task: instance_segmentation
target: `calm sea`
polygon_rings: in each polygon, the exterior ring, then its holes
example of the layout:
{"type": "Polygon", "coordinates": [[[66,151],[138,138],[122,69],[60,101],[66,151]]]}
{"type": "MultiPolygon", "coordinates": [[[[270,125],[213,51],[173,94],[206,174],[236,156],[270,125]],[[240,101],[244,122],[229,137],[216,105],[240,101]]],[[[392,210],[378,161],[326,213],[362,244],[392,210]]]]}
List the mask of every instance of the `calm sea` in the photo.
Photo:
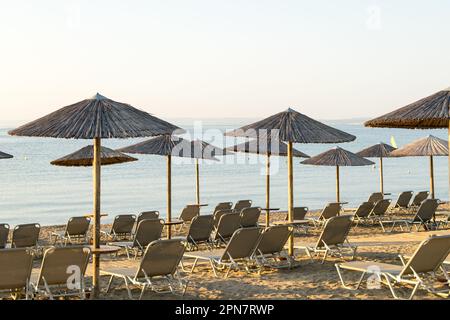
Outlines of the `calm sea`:
{"type": "MultiPolygon", "coordinates": [[[[0,190],[0,222],[13,225],[21,223],[38,222],[44,225],[65,223],[69,217],[89,213],[92,207],[92,173],[90,168],[58,167],[50,165],[50,161],[75,151],[92,142],[85,140],[72,140],[18,137],[7,136],[7,131],[16,125],[9,124],[0,128],[0,150],[15,155],[14,159],[0,161],[2,176],[0,190]]],[[[103,167],[102,172],[102,211],[110,215],[103,222],[109,222],[114,215],[124,213],[138,213],[145,210],[158,210],[165,216],[166,200],[166,164],[165,157],[138,155],[139,162],[103,167]]],[[[251,155],[227,156],[220,162],[205,162],[201,164],[201,202],[211,204],[202,211],[206,213],[218,202],[252,198],[255,205],[265,206],[265,158],[251,155]]],[[[335,168],[307,166],[300,164],[301,159],[294,159],[295,205],[319,208],[335,198],[335,168]]],[[[330,125],[357,136],[357,141],[339,145],[353,152],[382,141],[387,143],[393,135],[399,146],[430,134],[446,139],[446,130],[365,129],[359,121],[324,121],[330,125]]],[[[385,191],[394,195],[403,190],[429,190],[429,158],[385,159],[385,191]]],[[[373,159],[376,166],[341,168],[341,198],[351,206],[355,206],[379,189],[378,159],[373,159]]],[[[184,205],[195,202],[195,169],[193,162],[173,161],[173,215],[177,216],[184,205]]],[[[227,119],[223,120],[203,120],[202,125],[206,133],[202,138],[219,146],[229,146],[236,142],[233,138],[223,139],[219,132],[238,127],[255,119],[227,119]]],[[[285,158],[273,159],[274,172],[272,176],[271,206],[286,209],[287,197],[287,171],[285,158]]],[[[435,159],[436,192],[439,199],[448,199],[447,158],[435,159]]],[[[296,148],[310,155],[314,155],[329,149],[334,145],[295,145],[296,148]]],[[[130,139],[126,140],[104,140],[104,145],[113,148],[123,147],[145,139],[130,139]]],[[[167,119],[189,131],[193,137],[194,121],[185,119],[167,119]]]]}

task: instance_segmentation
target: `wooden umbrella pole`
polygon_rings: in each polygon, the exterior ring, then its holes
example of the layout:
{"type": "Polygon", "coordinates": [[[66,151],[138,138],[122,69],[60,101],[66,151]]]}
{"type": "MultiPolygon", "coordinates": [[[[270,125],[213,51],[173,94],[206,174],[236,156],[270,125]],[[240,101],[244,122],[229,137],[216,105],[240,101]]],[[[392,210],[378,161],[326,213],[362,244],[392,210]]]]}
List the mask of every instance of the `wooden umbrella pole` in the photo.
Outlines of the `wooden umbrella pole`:
{"type": "MultiPolygon", "coordinates": [[[[168,155],[167,158],[167,218],[167,222],[171,223],[171,196],[172,192],[171,183],[171,155],[168,155]]],[[[171,226],[170,223],[167,227],[167,238],[171,240],[171,226]]]]}
{"type": "Polygon", "coordinates": [[[380,191],[383,196],[384,194],[384,185],[383,168],[383,157],[380,157],[380,191]]]}
{"type": "Polygon", "coordinates": [[[196,199],[197,205],[200,205],[200,182],[199,175],[200,177],[199,168],[199,161],[200,160],[196,159],[196,199]]]}
{"type": "Polygon", "coordinates": [[[434,199],[435,199],[434,179],[434,169],[433,156],[430,156],[430,184],[431,198],[434,199]]]}
{"type": "Polygon", "coordinates": [[[266,227],[269,227],[270,223],[270,214],[269,210],[270,206],[270,153],[267,153],[266,172],[266,217],[266,227]]]}
{"type": "MultiPolygon", "coordinates": [[[[292,142],[289,141],[288,144],[288,216],[289,222],[293,222],[293,208],[294,204],[293,197],[293,149],[292,142]]],[[[292,233],[289,238],[288,245],[288,254],[293,257],[294,251],[294,239],[292,233]]]]}
{"type": "Polygon", "coordinates": [[[100,247],[100,212],[101,208],[100,204],[101,184],[101,156],[100,152],[101,148],[101,138],[94,138],[94,149],[93,172],[93,213],[94,217],[93,228],[93,245],[94,249],[93,258],[93,285],[92,298],[94,299],[98,297],[100,290],[99,286],[100,274],[100,255],[96,252],[100,247]]]}
{"type": "Polygon", "coordinates": [[[339,170],[339,166],[336,166],[336,201],[339,202],[340,202],[340,183],[339,178],[340,180],[339,175],[340,177],[339,170]]]}

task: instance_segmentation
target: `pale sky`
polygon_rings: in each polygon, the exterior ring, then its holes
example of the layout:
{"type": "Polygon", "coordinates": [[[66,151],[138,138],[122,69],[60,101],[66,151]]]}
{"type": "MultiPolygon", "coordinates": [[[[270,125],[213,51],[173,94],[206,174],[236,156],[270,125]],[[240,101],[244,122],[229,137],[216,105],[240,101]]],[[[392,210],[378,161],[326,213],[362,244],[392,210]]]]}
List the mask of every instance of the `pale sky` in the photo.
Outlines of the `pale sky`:
{"type": "Polygon", "coordinates": [[[319,119],[333,119],[377,116],[450,86],[450,52],[450,0],[413,0],[220,0],[131,0],[127,1],[95,0],[78,1],[48,0],[0,0],[0,120],[30,120],[93,95],[98,91],[109,98],[128,103],[162,117],[218,118],[223,117],[264,117],[293,106],[300,112],[319,119]]]}

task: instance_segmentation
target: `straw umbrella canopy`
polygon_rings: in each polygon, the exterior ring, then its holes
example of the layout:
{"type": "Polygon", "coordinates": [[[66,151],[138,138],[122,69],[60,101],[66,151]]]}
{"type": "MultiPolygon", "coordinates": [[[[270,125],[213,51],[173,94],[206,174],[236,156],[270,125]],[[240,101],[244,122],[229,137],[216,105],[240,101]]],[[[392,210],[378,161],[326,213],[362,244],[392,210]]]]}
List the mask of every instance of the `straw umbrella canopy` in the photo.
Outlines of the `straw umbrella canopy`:
{"type": "MultiPolygon", "coordinates": [[[[270,223],[270,159],[272,155],[277,156],[282,156],[286,157],[288,154],[288,149],[287,144],[283,142],[278,140],[274,140],[265,138],[260,138],[240,144],[227,148],[228,150],[236,152],[251,153],[266,156],[266,226],[268,227],[270,223]]],[[[309,155],[306,154],[293,148],[293,157],[305,158],[309,158],[309,155]]]]}
{"type": "MultiPolygon", "coordinates": [[[[191,158],[199,159],[218,160],[214,155],[216,151],[219,153],[221,149],[208,145],[204,142],[201,143],[193,141],[193,142],[177,137],[169,135],[163,135],[117,150],[126,153],[137,154],[158,155],[167,157],[167,222],[172,222],[172,185],[171,180],[172,160],[172,156],[191,158]]],[[[167,237],[171,239],[171,226],[169,224],[167,237]]],[[[198,168],[196,173],[199,173],[198,168]]],[[[197,183],[199,180],[197,176],[197,183]]]]}
{"type": "Polygon", "coordinates": [[[9,132],[10,135],[22,136],[45,137],[73,139],[93,139],[94,143],[93,180],[94,189],[93,206],[93,229],[93,269],[94,267],[92,297],[97,298],[99,291],[99,271],[100,257],[97,251],[100,247],[100,206],[101,172],[101,139],[114,138],[129,138],[155,136],[162,134],[168,134],[181,129],[176,126],[135,108],[130,105],[109,99],[97,93],[93,97],[62,108],[41,118],[31,122],[9,132]]]}
{"type": "MultiPolygon", "coordinates": [[[[450,102],[450,87],[406,106],[366,122],[364,126],[371,127],[396,128],[415,129],[432,129],[445,128],[448,130],[449,142],[450,144],[450,118],[449,114],[450,102]]],[[[450,182],[450,155],[449,157],[449,184],[450,182]]]]}
{"type": "MultiPolygon", "coordinates": [[[[75,152],[58,159],[51,162],[51,164],[56,166],[77,167],[81,166],[86,167],[93,166],[94,154],[94,145],[89,145],[75,152]]],[[[102,146],[100,152],[101,166],[117,164],[136,161],[139,160],[129,156],[123,153],[102,146]]]]}
{"type": "Polygon", "coordinates": [[[14,157],[11,155],[0,151],[0,159],[9,159],[14,157]]]}
{"type": "Polygon", "coordinates": [[[384,188],[383,165],[383,158],[389,157],[391,152],[397,149],[392,146],[381,142],[380,143],[369,147],[362,150],[356,153],[358,155],[362,157],[369,158],[379,158],[380,162],[380,191],[383,195],[384,193],[384,188]]]}
{"type": "MultiPolygon", "coordinates": [[[[277,138],[282,141],[287,142],[288,166],[288,218],[291,223],[293,220],[293,210],[294,206],[293,193],[293,143],[340,143],[353,141],[357,137],[326,125],[294,110],[290,108],[288,110],[278,113],[260,121],[251,124],[226,133],[228,136],[251,137],[268,136],[277,138]]],[[[293,256],[293,237],[291,236],[289,240],[289,254],[293,256]]]]}
{"type": "Polygon", "coordinates": [[[430,186],[431,196],[433,200],[435,198],[434,177],[434,171],[433,156],[448,156],[448,141],[429,135],[428,137],[422,138],[412,142],[394,151],[389,155],[392,157],[429,157],[430,163],[430,186]]]}
{"type": "Polygon", "coordinates": [[[308,165],[325,166],[336,166],[336,201],[340,203],[340,172],[339,168],[342,166],[362,166],[373,165],[373,162],[349,151],[343,149],[339,147],[336,147],[332,149],[310,158],[300,163],[308,165]]]}

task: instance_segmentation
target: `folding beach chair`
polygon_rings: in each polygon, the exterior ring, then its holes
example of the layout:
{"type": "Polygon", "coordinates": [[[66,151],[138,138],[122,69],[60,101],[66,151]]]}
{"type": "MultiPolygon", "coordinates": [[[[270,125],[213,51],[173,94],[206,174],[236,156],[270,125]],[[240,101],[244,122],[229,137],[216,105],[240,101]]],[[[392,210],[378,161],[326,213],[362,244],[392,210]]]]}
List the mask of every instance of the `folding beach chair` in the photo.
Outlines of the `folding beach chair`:
{"type": "Polygon", "coordinates": [[[264,230],[254,253],[254,257],[257,264],[262,267],[280,268],[285,267],[292,268],[293,259],[289,255],[284,248],[287,241],[292,233],[292,229],[286,225],[280,225],[278,226],[272,226],[264,230]]]}
{"type": "MultiPolygon", "coordinates": [[[[227,214],[232,214],[235,212],[231,209],[227,209],[225,210],[221,210],[214,213],[213,218],[213,224],[215,229],[216,229],[219,223],[221,216],[227,214]]],[[[238,213],[237,215],[239,216],[238,213]]]]}
{"type": "MultiPolygon", "coordinates": [[[[310,221],[306,219],[306,215],[309,211],[308,207],[294,207],[293,210],[293,221],[295,222],[290,225],[295,229],[293,230],[298,232],[303,231],[306,235],[308,230],[308,226],[310,221]]],[[[289,215],[287,214],[286,213],[285,221],[276,221],[272,224],[275,225],[286,225],[286,223],[289,219],[289,215]]]]}
{"type": "Polygon", "coordinates": [[[374,204],[378,202],[379,201],[384,199],[384,194],[380,192],[375,192],[370,195],[367,201],[368,202],[374,204]]]}
{"type": "Polygon", "coordinates": [[[369,218],[369,216],[373,209],[375,205],[373,202],[364,202],[358,207],[354,213],[353,220],[356,224],[355,225],[356,228],[360,223],[362,223],[366,222],[369,218]]]}
{"type": "Polygon", "coordinates": [[[136,232],[138,224],[143,220],[159,219],[159,215],[160,215],[159,211],[144,211],[146,212],[141,212],[137,217],[135,222],[133,234],[136,232]]]}
{"type": "Polygon", "coordinates": [[[89,262],[91,251],[89,247],[77,246],[72,246],[68,247],[54,247],[50,248],[45,251],[37,281],[33,283],[34,294],[40,296],[46,297],[52,300],[56,297],[77,296],[81,299],[85,299],[85,274],[87,266],[89,262]]]}
{"type": "Polygon", "coordinates": [[[410,206],[410,209],[413,210],[421,205],[421,203],[429,197],[429,192],[427,191],[421,191],[416,194],[413,199],[410,206]]]}
{"type": "Polygon", "coordinates": [[[450,251],[450,235],[444,236],[432,236],[422,242],[408,261],[401,257],[402,265],[389,264],[370,261],[358,261],[336,264],[336,268],[343,287],[348,289],[355,290],[359,289],[366,275],[375,275],[381,284],[387,285],[395,299],[400,299],[400,297],[394,288],[395,285],[412,286],[412,291],[407,299],[412,299],[419,287],[432,293],[448,297],[450,290],[438,291],[432,286],[437,278],[436,273],[441,270],[447,282],[447,286],[450,286],[450,279],[443,264],[450,251]],[[344,281],[342,271],[343,270],[358,272],[362,274],[359,280],[354,287],[344,281]]]}
{"type": "Polygon", "coordinates": [[[186,223],[190,223],[192,219],[200,214],[200,207],[197,205],[187,205],[182,211],[178,219],[182,221],[186,224],[186,223]]]}
{"type": "Polygon", "coordinates": [[[42,248],[39,247],[38,243],[40,231],[41,228],[39,224],[31,223],[33,224],[27,224],[17,225],[14,229],[12,235],[11,244],[11,248],[27,248],[33,251],[36,255],[40,255],[42,248]]]}
{"type": "Polygon", "coordinates": [[[18,249],[4,249],[0,250],[0,293],[6,293],[11,295],[16,300],[24,294],[27,300],[32,297],[32,292],[30,282],[33,260],[33,256],[32,252],[24,248],[18,249]]]}
{"type": "Polygon", "coordinates": [[[225,214],[221,216],[217,226],[214,231],[212,235],[212,240],[215,245],[219,247],[222,243],[225,244],[231,238],[235,231],[239,229],[241,220],[240,215],[233,213],[228,213],[230,214],[225,214]]]}
{"type": "Polygon", "coordinates": [[[4,249],[5,248],[8,241],[9,232],[10,230],[10,226],[7,224],[0,224],[0,249],[4,249]]]}
{"type": "Polygon", "coordinates": [[[160,293],[168,292],[175,293],[178,288],[184,296],[188,284],[186,280],[182,277],[178,271],[178,267],[185,251],[185,247],[179,239],[172,239],[170,240],[160,240],[154,241],[148,245],[142,258],[138,266],[130,267],[106,267],[101,269],[101,275],[105,275],[110,276],[107,292],[107,294],[112,286],[113,278],[121,278],[124,282],[130,299],[133,298],[130,287],[131,285],[141,287],[141,292],[139,298],[141,300],[147,287],[155,292],[160,293]]]}
{"type": "Polygon", "coordinates": [[[185,239],[188,250],[197,250],[201,244],[205,244],[209,249],[212,245],[211,238],[211,234],[213,230],[213,215],[202,215],[193,218],[191,223],[189,229],[187,236],[185,239]]]}
{"type": "Polygon", "coordinates": [[[342,204],[340,203],[328,203],[321,212],[319,217],[317,218],[307,218],[307,221],[308,220],[314,224],[314,226],[320,226],[324,224],[327,220],[333,217],[335,217],[339,215],[342,208],[342,204]]]}
{"type": "Polygon", "coordinates": [[[346,215],[342,216],[334,217],[327,220],[320,236],[314,247],[295,246],[296,249],[305,250],[309,257],[313,260],[312,253],[317,255],[324,254],[321,263],[324,263],[328,255],[334,255],[343,258],[342,250],[346,250],[351,252],[351,258],[353,259],[356,253],[357,247],[349,243],[348,237],[352,224],[352,215],[346,215]]]}
{"type": "Polygon", "coordinates": [[[209,262],[215,276],[218,277],[217,271],[226,271],[225,276],[226,279],[232,270],[242,270],[243,268],[248,272],[250,272],[250,266],[255,263],[254,257],[254,253],[262,232],[261,228],[243,228],[235,231],[228,244],[225,249],[221,249],[184,254],[184,259],[194,259],[194,262],[189,272],[193,272],[199,261],[209,262]]]}
{"type": "Polygon", "coordinates": [[[213,212],[214,215],[217,212],[224,210],[231,210],[233,205],[233,203],[231,202],[221,202],[223,203],[218,203],[215,208],[213,212]]]}
{"type": "Polygon", "coordinates": [[[424,227],[425,230],[429,230],[433,222],[433,218],[439,205],[439,200],[435,199],[425,199],[421,204],[414,217],[409,220],[405,219],[395,220],[391,221],[392,225],[391,232],[393,231],[396,225],[399,225],[401,230],[403,231],[403,224],[410,233],[412,226],[416,226],[416,231],[419,231],[420,227],[424,227]]]}
{"type": "Polygon", "coordinates": [[[136,259],[139,253],[144,253],[145,250],[148,244],[152,242],[160,239],[164,226],[164,221],[159,219],[152,219],[148,220],[142,220],[139,224],[137,228],[136,232],[133,237],[133,241],[111,242],[110,245],[116,246],[120,247],[124,249],[127,255],[128,259],[130,259],[130,253],[134,255],[134,259],[136,259]]]}
{"type": "Polygon", "coordinates": [[[393,209],[406,210],[408,209],[413,195],[413,192],[411,191],[405,191],[400,193],[396,201],[392,207],[393,209]]]}
{"type": "Polygon", "coordinates": [[[258,223],[261,213],[261,208],[257,207],[248,207],[250,208],[245,208],[241,211],[240,216],[240,224],[242,228],[254,227],[258,227],[258,223]]]}
{"type": "Polygon", "coordinates": [[[370,220],[372,224],[379,224],[384,232],[385,232],[385,228],[383,223],[391,221],[391,217],[387,216],[388,211],[391,203],[391,199],[384,199],[382,200],[377,202],[371,211],[368,217],[368,220],[370,220]]]}
{"type": "Polygon", "coordinates": [[[104,231],[100,232],[103,234],[110,240],[114,241],[119,240],[126,240],[131,238],[132,236],[134,225],[136,220],[136,216],[132,214],[128,214],[126,215],[117,215],[114,219],[113,223],[110,230],[106,232],[104,231]]]}
{"type": "Polygon", "coordinates": [[[236,213],[241,213],[242,209],[243,209],[251,207],[252,203],[252,201],[250,200],[238,200],[240,201],[236,202],[235,206],[233,207],[233,211],[236,213]]]}
{"type": "Polygon", "coordinates": [[[53,243],[55,246],[58,241],[65,246],[65,245],[70,244],[78,243],[79,244],[83,244],[88,242],[88,236],[87,236],[91,219],[88,217],[73,217],[69,219],[69,220],[64,231],[60,231],[52,232],[51,238],[54,238],[53,243]]]}

